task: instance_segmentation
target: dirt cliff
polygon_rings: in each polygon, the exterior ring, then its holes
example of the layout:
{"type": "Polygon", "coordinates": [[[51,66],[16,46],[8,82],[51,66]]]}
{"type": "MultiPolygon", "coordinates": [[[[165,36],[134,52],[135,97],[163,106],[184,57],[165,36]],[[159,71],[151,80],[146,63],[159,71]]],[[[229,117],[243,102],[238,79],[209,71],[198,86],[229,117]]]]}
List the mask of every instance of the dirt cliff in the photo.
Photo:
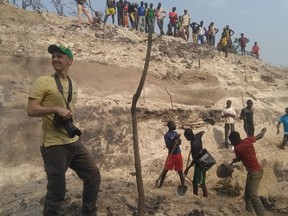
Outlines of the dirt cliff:
{"type": "MultiPolygon", "coordinates": [[[[264,169],[264,173],[259,192],[267,210],[267,215],[288,215],[288,175],[287,148],[281,151],[278,147],[282,139],[282,135],[276,135],[277,120],[287,106],[287,69],[269,65],[250,56],[242,56],[231,54],[227,58],[213,48],[202,46],[194,46],[179,39],[154,35],[153,40],[152,55],[147,79],[138,106],[138,124],[142,171],[146,198],[146,215],[205,215],[210,216],[247,215],[244,208],[243,191],[246,175],[245,169],[241,163],[236,164],[232,178],[222,180],[216,177],[216,167],[225,161],[231,161],[234,157],[233,151],[224,149],[223,142],[224,122],[220,115],[227,99],[231,99],[238,115],[247,99],[254,100],[256,133],[265,127],[269,130],[265,137],[255,144],[257,155],[264,169]],[[196,131],[204,130],[203,144],[216,158],[217,163],[207,174],[208,198],[192,195],[191,181],[187,179],[189,188],[185,196],[177,197],[174,192],[180,180],[175,172],[169,172],[163,188],[156,190],[154,184],[163,167],[167,152],[162,138],[166,130],[166,121],[174,119],[178,127],[177,131],[182,135],[182,151],[185,165],[187,160],[190,146],[184,139],[182,125],[191,127],[196,131]],[[216,123],[212,125],[204,121],[206,117],[215,119],[216,123]]],[[[51,13],[32,13],[0,2],[0,110],[1,114],[0,129],[1,138],[0,143],[0,193],[0,215],[41,215],[46,183],[46,178],[39,149],[41,128],[41,119],[27,117],[26,110],[27,96],[33,80],[39,75],[48,75],[53,73],[47,48],[51,44],[66,44],[73,50],[75,57],[71,70],[71,75],[78,83],[80,89],[76,117],[79,128],[83,131],[82,139],[101,170],[102,178],[98,204],[98,215],[135,215],[137,211],[137,196],[132,140],[132,128],[130,112],[132,97],[137,87],[143,69],[147,43],[147,34],[113,26],[95,25],[78,26],[76,18],[58,16],[51,13]]],[[[67,175],[67,192],[62,211],[63,215],[79,215],[81,207],[81,182],[73,172],[69,171],[67,175]]],[[[236,128],[244,137],[243,123],[236,117],[236,128]]],[[[191,178],[192,172],[187,176],[191,178]]]]}

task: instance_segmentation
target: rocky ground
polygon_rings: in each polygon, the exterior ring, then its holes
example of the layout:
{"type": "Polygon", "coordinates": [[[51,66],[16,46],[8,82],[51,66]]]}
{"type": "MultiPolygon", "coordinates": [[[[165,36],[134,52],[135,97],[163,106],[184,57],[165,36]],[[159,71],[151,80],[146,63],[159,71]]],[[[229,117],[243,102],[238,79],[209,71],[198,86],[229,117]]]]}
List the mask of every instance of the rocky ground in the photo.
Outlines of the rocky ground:
{"type": "MultiPolygon", "coordinates": [[[[153,39],[152,54],[147,79],[138,105],[138,128],[142,171],[146,201],[145,215],[195,215],[215,216],[246,215],[243,199],[243,188],[245,183],[246,171],[241,163],[235,164],[232,178],[220,179],[216,177],[216,168],[223,162],[230,162],[234,156],[233,151],[223,148],[223,120],[220,115],[227,99],[231,99],[238,115],[246,99],[253,99],[255,108],[256,132],[267,126],[268,131],[265,137],[255,144],[257,155],[264,169],[264,176],[261,183],[259,193],[269,215],[288,215],[288,177],[287,148],[281,151],[278,147],[283,135],[276,135],[276,126],[278,118],[287,106],[287,69],[274,67],[251,57],[231,54],[226,58],[215,49],[204,46],[194,46],[181,40],[165,36],[161,37],[155,35],[153,39]],[[196,131],[204,130],[203,144],[215,157],[217,164],[207,173],[208,198],[192,195],[191,181],[192,173],[188,174],[187,183],[189,188],[185,196],[176,196],[175,190],[179,182],[176,172],[169,172],[164,185],[161,189],[155,189],[155,181],[161,172],[167,153],[162,137],[166,131],[166,120],[174,120],[178,126],[177,131],[183,136],[182,125],[191,127],[196,131]],[[204,122],[205,118],[213,118],[217,122],[213,125],[204,122]]],[[[76,56],[71,69],[71,76],[78,82],[80,91],[76,117],[83,134],[82,139],[94,158],[101,171],[102,177],[101,190],[97,204],[99,215],[136,215],[138,194],[135,175],[131,117],[130,113],[132,97],[137,88],[144,64],[148,35],[127,29],[106,25],[78,25],[75,18],[65,18],[49,13],[34,13],[25,11],[0,2],[0,78],[0,110],[1,114],[0,129],[1,138],[0,143],[0,216],[41,215],[46,183],[46,179],[39,150],[41,120],[27,117],[25,109],[30,86],[35,77],[53,73],[47,48],[50,44],[64,44],[70,46],[76,56]]],[[[81,206],[81,183],[74,173],[69,171],[67,175],[67,192],[62,211],[63,215],[79,215],[81,206]]],[[[183,158],[186,165],[189,151],[189,143],[183,139],[182,144],[183,158]]],[[[244,136],[241,121],[236,117],[236,129],[244,136]]]]}

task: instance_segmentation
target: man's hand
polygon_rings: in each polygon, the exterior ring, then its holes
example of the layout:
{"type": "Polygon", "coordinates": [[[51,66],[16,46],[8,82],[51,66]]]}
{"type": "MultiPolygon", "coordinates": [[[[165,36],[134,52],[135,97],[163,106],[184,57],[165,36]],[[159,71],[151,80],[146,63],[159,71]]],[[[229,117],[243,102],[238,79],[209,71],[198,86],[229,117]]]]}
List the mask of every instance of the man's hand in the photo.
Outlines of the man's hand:
{"type": "Polygon", "coordinates": [[[184,174],[186,177],[189,171],[189,168],[187,168],[184,170],[184,174]]]}
{"type": "Polygon", "coordinates": [[[72,115],[71,111],[65,108],[57,107],[56,114],[63,118],[63,120],[67,120],[72,119],[73,116],[72,115]]]}
{"type": "Polygon", "coordinates": [[[232,161],[231,165],[240,161],[240,159],[238,158],[234,158],[232,161]]]}
{"type": "Polygon", "coordinates": [[[267,129],[265,128],[264,127],[261,131],[261,132],[266,133],[267,129]]]}

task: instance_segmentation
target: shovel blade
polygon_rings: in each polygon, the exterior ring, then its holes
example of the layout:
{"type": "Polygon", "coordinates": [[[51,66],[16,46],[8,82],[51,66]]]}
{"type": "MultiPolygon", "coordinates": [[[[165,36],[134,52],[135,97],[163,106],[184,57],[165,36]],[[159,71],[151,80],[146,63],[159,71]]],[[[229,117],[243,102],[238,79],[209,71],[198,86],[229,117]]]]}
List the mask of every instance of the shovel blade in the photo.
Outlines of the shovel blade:
{"type": "Polygon", "coordinates": [[[186,192],[188,188],[186,185],[178,185],[176,191],[176,195],[179,196],[183,196],[186,192]]]}

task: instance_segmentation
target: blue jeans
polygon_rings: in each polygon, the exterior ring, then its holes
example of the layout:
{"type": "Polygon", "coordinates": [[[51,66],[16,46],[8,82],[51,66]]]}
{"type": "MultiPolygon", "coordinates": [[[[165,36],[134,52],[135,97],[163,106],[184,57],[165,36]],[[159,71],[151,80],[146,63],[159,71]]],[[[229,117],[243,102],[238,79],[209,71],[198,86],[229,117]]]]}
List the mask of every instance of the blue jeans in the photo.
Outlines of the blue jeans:
{"type": "Polygon", "coordinates": [[[263,174],[263,170],[259,170],[261,171],[256,171],[248,172],[247,175],[245,190],[244,198],[246,203],[246,207],[245,208],[247,211],[252,213],[254,208],[254,210],[257,216],[263,216],[264,214],[264,208],[262,203],[259,197],[258,196],[258,191],[259,187],[263,174]]]}
{"type": "Polygon", "coordinates": [[[205,39],[204,37],[206,36],[202,35],[198,35],[198,40],[197,40],[198,42],[200,39],[200,43],[202,44],[206,43],[205,42],[204,38],[205,39]]]}
{"type": "Polygon", "coordinates": [[[85,146],[80,143],[80,141],[75,141],[77,142],[69,144],[47,147],[41,147],[41,153],[43,158],[45,170],[47,177],[48,182],[47,185],[47,191],[44,206],[44,216],[55,216],[59,215],[59,211],[61,203],[65,197],[66,187],[66,183],[65,174],[68,168],[70,168],[75,171],[77,175],[83,182],[82,213],[89,215],[96,215],[96,202],[98,194],[101,179],[99,170],[96,165],[85,146]]]}

